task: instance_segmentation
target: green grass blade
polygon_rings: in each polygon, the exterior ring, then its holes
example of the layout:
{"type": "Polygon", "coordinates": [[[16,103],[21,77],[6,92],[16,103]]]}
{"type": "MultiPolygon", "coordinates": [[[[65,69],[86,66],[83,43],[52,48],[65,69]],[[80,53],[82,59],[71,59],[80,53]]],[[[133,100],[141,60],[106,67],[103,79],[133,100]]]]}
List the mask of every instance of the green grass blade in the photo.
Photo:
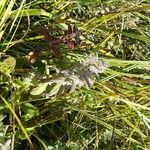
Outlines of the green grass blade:
{"type": "Polygon", "coordinates": [[[119,33],[125,36],[129,37],[133,39],[139,40],[145,42],[150,43],[150,39],[144,36],[140,35],[133,34],[126,32],[121,32],[119,33]]]}
{"type": "Polygon", "coordinates": [[[29,142],[32,148],[34,149],[34,147],[31,141],[26,129],[22,124],[20,120],[15,112],[11,106],[11,104],[10,104],[1,96],[0,96],[3,101],[9,109],[13,115],[14,115],[19,125],[22,130],[22,131],[24,134],[26,138],[29,142]]]}
{"type": "MultiPolygon", "coordinates": [[[[20,13],[19,11],[18,17],[29,16],[39,16],[39,15],[51,18],[52,16],[52,14],[47,12],[42,9],[23,9],[25,10],[20,10],[20,13]]],[[[10,16],[11,18],[15,18],[16,14],[17,16],[18,11],[16,10],[14,11],[12,11],[10,16]]]]}

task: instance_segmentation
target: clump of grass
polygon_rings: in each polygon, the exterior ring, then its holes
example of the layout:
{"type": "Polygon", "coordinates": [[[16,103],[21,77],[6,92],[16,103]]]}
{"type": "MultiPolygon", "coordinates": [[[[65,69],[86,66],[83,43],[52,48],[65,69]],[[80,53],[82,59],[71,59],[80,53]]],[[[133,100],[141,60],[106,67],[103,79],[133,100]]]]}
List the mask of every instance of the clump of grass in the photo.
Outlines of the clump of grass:
{"type": "Polygon", "coordinates": [[[147,149],[150,147],[149,140],[150,118],[149,92],[150,69],[149,56],[149,10],[150,8],[148,0],[138,1],[96,1],[67,1],[61,0],[48,2],[44,1],[25,1],[19,2],[12,0],[8,1],[0,1],[0,38],[1,42],[0,63],[0,93],[1,97],[0,106],[0,146],[4,149],[32,149],[100,149],[147,149]],[[52,50],[48,46],[41,31],[45,26],[49,28],[51,34],[59,38],[64,37],[68,24],[72,25],[76,25],[80,33],[81,43],[75,46],[74,50],[69,50],[64,41],[59,47],[63,56],[61,60],[54,57],[52,50]],[[35,56],[36,62],[31,64],[26,58],[31,52],[40,52],[35,56]]]}

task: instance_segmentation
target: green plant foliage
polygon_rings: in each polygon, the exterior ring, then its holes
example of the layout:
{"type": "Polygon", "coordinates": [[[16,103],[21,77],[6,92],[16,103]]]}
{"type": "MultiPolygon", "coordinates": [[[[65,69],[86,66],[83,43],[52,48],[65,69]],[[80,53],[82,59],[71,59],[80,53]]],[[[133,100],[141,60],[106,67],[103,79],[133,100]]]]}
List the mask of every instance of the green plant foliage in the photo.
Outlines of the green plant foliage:
{"type": "Polygon", "coordinates": [[[43,93],[46,89],[46,88],[48,85],[48,83],[42,83],[38,85],[39,86],[33,89],[32,90],[30,93],[32,95],[39,95],[43,93]]]}
{"type": "Polygon", "coordinates": [[[150,146],[150,60],[150,4],[149,0],[64,0],[54,0],[50,1],[36,0],[24,0],[20,1],[14,0],[0,0],[0,149],[5,150],[28,150],[26,149],[35,150],[124,150],[128,149],[143,150],[148,150],[150,146]]]}
{"type": "Polygon", "coordinates": [[[27,121],[33,117],[34,117],[37,111],[35,107],[30,103],[26,103],[22,105],[22,109],[23,113],[22,118],[24,121],[27,121]]]}
{"type": "Polygon", "coordinates": [[[9,74],[12,73],[14,70],[16,63],[16,62],[15,58],[11,57],[6,58],[3,62],[0,63],[0,72],[1,72],[7,75],[11,75],[9,74]]]}

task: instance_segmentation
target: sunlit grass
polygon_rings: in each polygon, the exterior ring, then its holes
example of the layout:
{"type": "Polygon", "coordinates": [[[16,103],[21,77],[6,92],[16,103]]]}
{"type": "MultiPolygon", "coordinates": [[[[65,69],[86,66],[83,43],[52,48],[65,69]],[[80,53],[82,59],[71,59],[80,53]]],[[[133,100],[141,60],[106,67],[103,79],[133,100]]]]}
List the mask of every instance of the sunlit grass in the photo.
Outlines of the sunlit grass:
{"type": "Polygon", "coordinates": [[[37,0],[28,2],[25,0],[18,2],[14,0],[0,0],[0,37],[1,43],[0,58],[0,93],[2,101],[0,103],[1,128],[0,133],[6,136],[0,136],[0,147],[11,147],[11,150],[16,149],[23,149],[27,146],[31,149],[64,149],[70,150],[75,149],[87,149],[91,150],[108,149],[140,149],[147,150],[150,146],[150,139],[149,135],[150,125],[150,89],[150,64],[149,60],[150,56],[149,49],[150,39],[149,41],[150,27],[148,24],[150,20],[149,15],[150,6],[148,1],[113,1],[109,0],[104,2],[98,1],[83,1],[85,0],[71,1],[60,0],[54,1],[43,1],[37,0]],[[80,35],[82,40],[81,45],[77,45],[74,50],[68,50],[65,41],[60,47],[63,58],[60,60],[56,59],[45,41],[42,33],[42,29],[48,27],[51,34],[57,38],[64,38],[68,23],[72,25],[76,25],[80,31],[80,35]],[[86,84],[90,81],[92,74],[86,70],[90,69],[82,64],[92,53],[96,54],[99,60],[103,60],[106,68],[99,76],[94,76],[94,85],[86,84]],[[16,67],[11,70],[6,77],[6,68],[4,63],[10,55],[16,60],[16,67]],[[26,59],[29,54],[29,52],[40,51],[35,64],[30,64],[26,59]],[[71,80],[72,73],[86,81],[82,86],[77,87],[78,83],[77,79],[71,80]],[[3,130],[6,123],[8,127],[4,134],[3,130]],[[7,145],[8,139],[11,139],[11,144],[7,145]],[[31,147],[27,144],[28,142],[33,146],[31,147]],[[83,74],[84,70],[87,73],[83,74]]]}

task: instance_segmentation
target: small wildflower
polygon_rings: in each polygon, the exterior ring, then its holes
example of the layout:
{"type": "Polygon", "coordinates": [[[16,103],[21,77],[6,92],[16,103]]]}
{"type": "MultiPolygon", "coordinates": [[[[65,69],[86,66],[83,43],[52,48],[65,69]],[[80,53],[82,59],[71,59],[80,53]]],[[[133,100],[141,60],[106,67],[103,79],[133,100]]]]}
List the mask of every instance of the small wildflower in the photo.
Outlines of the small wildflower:
{"type": "Polygon", "coordinates": [[[84,86],[85,86],[89,87],[93,85],[95,81],[99,74],[103,72],[107,67],[107,66],[103,61],[99,59],[97,55],[91,54],[91,55],[87,57],[87,58],[80,61],[79,64],[77,64],[73,66],[69,69],[63,70],[60,69],[58,74],[57,72],[55,76],[53,79],[49,80],[49,82],[48,84],[52,86],[56,84],[60,84],[60,79],[63,78],[63,80],[61,80],[61,84],[58,92],[61,93],[65,93],[63,92],[68,91],[71,93],[75,91],[75,90],[80,88],[84,86]]]}

